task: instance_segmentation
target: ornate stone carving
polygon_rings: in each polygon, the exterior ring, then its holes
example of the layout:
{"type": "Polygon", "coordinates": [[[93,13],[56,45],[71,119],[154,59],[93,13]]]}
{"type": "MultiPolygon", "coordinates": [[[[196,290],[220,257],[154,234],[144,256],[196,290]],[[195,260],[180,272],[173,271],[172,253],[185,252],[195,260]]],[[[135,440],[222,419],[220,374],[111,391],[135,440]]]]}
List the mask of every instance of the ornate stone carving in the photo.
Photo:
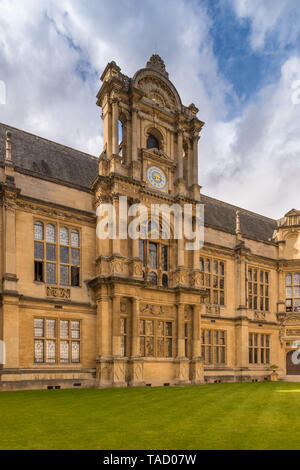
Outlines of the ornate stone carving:
{"type": "Polygon", "coordinates": [[[170,306],[160,305],[151,304],[147,303],[141,303],[140,306],[140,314],[145,315],[167,316],[175,316],[175,314],[172,310],[170,306]]]}
{"type": "Polygon", "coordinates": [[[266,313],[261,311],[254,311],[254,319],[257,320],[265,320],[266,318],[266,313]]]}
{"type": "Polygon", "coordinates": [[[176,100],[174,95],[168,86],[160,79],[155,77],[145,76],[140,79],[137,86],[145,92],[148,97],[152,99],[152,96],[155,96],[160,99],[161,103],[162,101],[166,107],[172,109],[177,107],[176,100]]]}
{"type": "Polygon", "coordinates": [[[164,76],[168,78],[168,74],[166,70],[165,64],[162,58],[157,54],[153,54],[147,63],[146,67],[149,68],[153,69],[164,75],[164,76]]]}
{"type": "Polygon", "coordinates": [[[51,286],[47,286],[46,289],[47,298],[48,297],[60,298],[65,299],[70,299],[71,295],[70,294],[70,288],[55,287],[51,286]]]}
{"type": "Polygon", "coordinates": [[[206,304],[206,313],[209,314],[216,315],[220,315],[220,306],[216,305],[214,305],[206,304]]]}
{"type": "Polygon", "coordinates": [[[286,336],[300,336],[300,329],[287,329],[286,332],[286,336]]]}

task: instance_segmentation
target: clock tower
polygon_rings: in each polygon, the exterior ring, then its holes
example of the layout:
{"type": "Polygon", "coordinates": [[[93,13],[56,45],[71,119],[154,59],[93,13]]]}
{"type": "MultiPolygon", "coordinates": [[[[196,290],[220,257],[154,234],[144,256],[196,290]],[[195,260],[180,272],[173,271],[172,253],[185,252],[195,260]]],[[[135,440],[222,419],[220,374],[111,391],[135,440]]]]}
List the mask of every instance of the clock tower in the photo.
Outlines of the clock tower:
{"type": "MultiPolygon", "coordinates": [[[[162,376],[172,374],[171,383],[196,383],[202,380],[200,353],[200,303],[205,291],[199,284],[199,251],[187,252],[184,248],[184,240],[179,239],[161,240],[160,236],[163,230],[163,220],[161,216],[154,225],[145,219],[144,227],[147,236],[145,240],[127,238],[120,236],[104,239],[97,238],[96,257],[97,277],[92,284],[97,299],[99,322],[98,361],[97,375],[100,386],[123,386],[127,383],[137,385],[145,383],[156,358],[167,357],[172,358],[173,373],[166,365],[156,365],[170,371],[160,371],[162,376]],[[184,339],[184,315],[191,323],[184,339]],[[111,337],[107,337],[107,330],[111,331],[111,337]],[[184,351],[183,347],[190,348],[190,352],[184,351]],[[161,333],[164,341],[158,340],[161,333]],[[158,327],[163,329],[159,334],[158,327]]],[[[119,66],[114,62],[108,63],[101,77],[102,85],[97,95],[97,105],[102,108],[103,130],[103,150],[99,159],[99,174],[93,185],[96,209],[103,203],[110,203],[117,217],[117,235],[123,222],[130,223],[130,206],[139,203],[149,208],[152,204],[178,205],[191,204],[194,216],[196,203],[200,201],[200,187],[198,183],[198,145],[199,135],[204,123],[197,118],[198,110],[194,104],[184,106],[176,89],[169,79],[163,60],[156,54],[151,56],[145,68],[139,69],[131,79],[122,73],[119,66]]],[[[171,231],[175,216],[171,220],[171,231]]]]}

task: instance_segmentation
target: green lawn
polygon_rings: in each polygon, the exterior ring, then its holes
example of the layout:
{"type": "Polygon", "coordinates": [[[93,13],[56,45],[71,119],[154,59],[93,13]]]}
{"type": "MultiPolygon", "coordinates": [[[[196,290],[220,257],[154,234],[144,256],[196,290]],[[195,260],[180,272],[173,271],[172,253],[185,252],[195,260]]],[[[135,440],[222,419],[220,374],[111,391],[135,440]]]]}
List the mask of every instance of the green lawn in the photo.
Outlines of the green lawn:
{"type": "Polygon", "coordinates": [[[300,449],[300,383],[267,383],[222,384],[198,386],[155,388],[60,390],[8,392],[0,392],[0,424],[1,428],[0,449],[162,449],[166,450],[185,449],[300,449]]]}

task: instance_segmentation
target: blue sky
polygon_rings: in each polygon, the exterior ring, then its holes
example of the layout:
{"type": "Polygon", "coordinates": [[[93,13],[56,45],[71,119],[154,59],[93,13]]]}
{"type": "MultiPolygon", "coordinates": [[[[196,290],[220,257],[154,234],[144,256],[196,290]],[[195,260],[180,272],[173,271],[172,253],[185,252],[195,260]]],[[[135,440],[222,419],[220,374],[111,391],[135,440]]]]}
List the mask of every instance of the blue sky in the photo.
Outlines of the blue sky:
{"type": "Polygon", "coordinates": [[[115,0],[108,1],[88,0],[0,0],[0,79],[6,84],[6,105],[0,105],[0,121],[96,155],[101,154],[102,134],[100,111],[95,104],[95,96],[100,86],[99,78],[107,62],[114,59],[125,74],[132,76],[138,68],[143,67],[153,52],[157,52],[163,57],[171,79],[186,105],[193,101],[199,109],[199,118],[206,122],[199,144],[199,182],[203,187],[203,193],[278,219],[292,207],[300,208],[298,175],[300,168],[300,106],[297,102],[297,82],[300,78],[300,0],[115,0]]]}

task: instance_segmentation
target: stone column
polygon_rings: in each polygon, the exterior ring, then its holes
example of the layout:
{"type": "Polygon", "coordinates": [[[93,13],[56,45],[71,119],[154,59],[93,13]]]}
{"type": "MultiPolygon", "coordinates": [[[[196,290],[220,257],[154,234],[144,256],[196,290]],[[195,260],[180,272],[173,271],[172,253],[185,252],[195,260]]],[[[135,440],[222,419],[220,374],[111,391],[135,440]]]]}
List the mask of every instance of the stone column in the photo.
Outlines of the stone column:
{"type": "Polygon", "coordinates": [[[130,380],[129,384],[132,386],[144,386],[144,360],[140,355],[139,332],[140,308],[140,298],[132,298],[132,317],[131,340],[131,350],[130,373],[130,380]]]}
{"type": "Polygon", "coordinates": [[[120,255],[120,247],[119,228],[119,195],[114,195],[113,198],[113,206],[115,211],[116,219],[116,238],[112,240],[113,251],[113,255],[120,255]]]}
{"type": "Polygon", "coordinates": [[[136,162],[137,160],[137,109],[134,105],[132,108],[132,135],[131,139],[132,147],[131,145],[132,158],[132,162],[136,162]]]}
{"type": "Polygon", "coordinates": [[[115,156],[119,154],[119,147],[118,118],[119,113],[118,110],[118,102],[117,98],[113,98],[112,101],[112,152],[115,156]]]}
{"type": "Polygon", "coordinates": [[[126,163],[129,164],[132,160],[132,147],[131,143],[132,133],[132,128],[131,123],[132,123],[130,118],[127,118],[126,125],[127,136],[126,137],[127,142],[125,143],[127,144],[126,149],[126,163]]]}
{"type": "Polygon", "coordinates": [[[201,342],[200,319],[200,314],[201,306],[197,304],[194,305],[193,318],[193,330],[192,349],[192,353],[193,357],[191,363],[191,370],[192,384],[198,384],[203,383],[204,379],[204,373],[203,360],[201,357],[201,342]]]}
{"type": "Polygon", "coordinates": [[[197,136],[198,137],[193,137],[193,178],[193,183],[194,185],[198,185],[198,143],[199,137],[197,136]]]}
{"type": "Polygon", "coordinates": [[[182,129],[178,129],[177,138],[177,177],[178,179],[182,179],[183,177],[183,133],[182,129]]]}
{"type": "Polygon", "coordinates": [[[112,363],[112,387],[127,387],[126,378],[126,358],[121,357],[121,348],[120,325],[120,296],[114,295],[112,299],[112,354],[113,358],[112,363]]]}

